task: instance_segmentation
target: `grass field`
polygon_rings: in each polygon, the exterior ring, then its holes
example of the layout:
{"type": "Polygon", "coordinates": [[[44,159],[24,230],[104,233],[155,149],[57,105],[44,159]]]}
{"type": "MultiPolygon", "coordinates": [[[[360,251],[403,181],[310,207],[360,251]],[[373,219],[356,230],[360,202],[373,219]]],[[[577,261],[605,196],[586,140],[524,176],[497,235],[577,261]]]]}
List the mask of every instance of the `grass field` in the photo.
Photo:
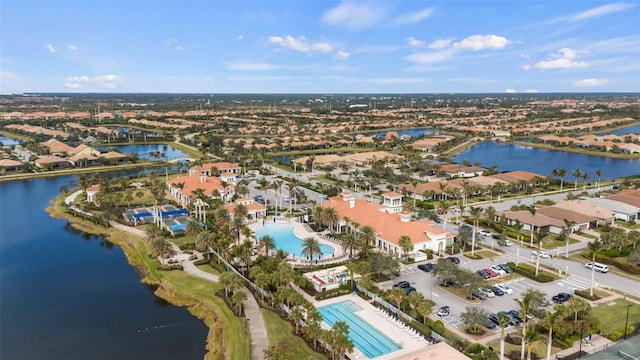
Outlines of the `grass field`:
{"type": "Polygon", "coordinates": [[[269,344],[272,346],[284,341],[288,342],[293,352],[291,359],[320,360],[326,360],[327,358],[323,355],[312,350],[303,339],[293,334],[294,330],[293,326],[288,322],[282,320],[278,314],[266,309],[261,309],[266,326],[269,338],[269,344]]]}
{"type": "MultiPolygon", "coordinates": [[[[532,343],[531,348],[531,354],[536,353],[538,356],[538,358],[545,358],[547,349],[546,336],[544,340],[537,340],[532,343]]],[[[505,342],[505,355],[511,353],[509,352],[515,351],[519,354],[521,350],[521,344],[512,344],[505,342]]],[[[488,344],[489,347],[490,345],[498,354],[500,350],[500,344],[499,339],[488,344]]],[[[551,353],[553,354],[563,349],[557,347],[552,347],[551,353]]]]}
{"type": "Polygon", "coordinates": [[[640,305],[621,299],[617,299],[612,302],[606,303],[596,307],[592,308],[591,313],[600,319],[600,328],[603,333],[610,333],[617,330],[624,329],[624,325],[626,320],[627,309],[627,305],[631,304],[632,305],[629,309],[629,326],[630,326],[640,323],[640,305]]]}

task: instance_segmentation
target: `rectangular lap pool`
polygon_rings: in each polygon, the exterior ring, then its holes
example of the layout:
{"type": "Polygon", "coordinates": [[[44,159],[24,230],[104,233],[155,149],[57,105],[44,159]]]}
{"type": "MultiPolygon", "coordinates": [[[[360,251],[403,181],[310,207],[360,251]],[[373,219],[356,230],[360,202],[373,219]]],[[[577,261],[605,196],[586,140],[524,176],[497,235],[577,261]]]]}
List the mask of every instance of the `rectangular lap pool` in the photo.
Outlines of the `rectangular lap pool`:
{"type": "Polygon", "coordinates": [[[341,302],[321,307],[318,310],[326,323],[330,326],[339,321],[343,321],[347,323],[349,327],[349,339],[353,342],[354,346],[369,358],[372,359],[401,349],[401,347],[395,343],[385,335],[359,316],[354,313],[363,309],[360,306],[351,300],[347,300],[341,302]]]}

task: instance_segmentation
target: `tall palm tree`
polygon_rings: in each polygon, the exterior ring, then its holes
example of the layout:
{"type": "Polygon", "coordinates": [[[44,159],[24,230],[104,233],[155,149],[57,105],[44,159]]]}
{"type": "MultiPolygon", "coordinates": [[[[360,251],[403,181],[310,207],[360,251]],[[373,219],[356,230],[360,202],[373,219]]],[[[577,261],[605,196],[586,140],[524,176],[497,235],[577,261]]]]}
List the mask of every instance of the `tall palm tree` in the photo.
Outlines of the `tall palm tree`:
{"type": "Polygon", "coordinates": [[[376,234],[374,229],[370,226],[365,226],[360,229],[360,235],[359,239],[362,244],[362,250],[365,256],[366,256],[371,248],[375,246],[376,234]]]}
{"type": "Polygon", "coordinates": [[[574,177],[575,178],[574,183],[574,189],[577,189],[577,183],[579,178],[581,178],[583,173],[582,172],[580,169],[577,169],[573,170],[572,174],[574,177]]]}
{"type": "Polygon", "coordinates": [[[588,245],[589,253],[592,259],[591,276],[590,292],[590,296],[593,296],[594,285],[595,275],[595,266],[592,265],[596,262],[595,261],[597,252],[601,249],[602,245],[602,244],[599,240],[595,240],[593,241],[588,243],[588,245]]]}
{"type": "Polygon", "coordinates": [[[276,246],[274,238],[269,235],[264,235],[259,239],[258,243],[258,247],[257,245],[258,250],[263,250],[265,256],[268,256],[270,252],[276,249],[276,246]]]}
{"type": "Polygon", "coordinates": [[[472,250],[471,252],[472,258],[475,254],[475,250],[476,234],[478,230],[478,227],[479,219],[483,211],[483,209],[479,207],[470,207],[470,212],[472,216],[474,221],[474,225],[472,237],[472,250]]]}
{"type": "Polygon", "coordinates": [[[337,211],[332,207],[326,207],[322,213],[323,221],[323,223],[327,225],[330,229],[338,223],[339,217],[337,211]]]}
{"type": "Polygon", "coordinates": [[[279,196],[282,186],[284,183],[284,182],[280,180],[276,180],[272,183],[271,187],[275,192],[276,197],[275,206],[276,211],[276,215],[278,215],[278,208],[280,200],[280,196],[279,196]]]}
{"type": "Polygon", "coordinates": [[[564,178],[565,178],[567,174],[567,170],[562,168],[558,168],[560,169],[557,169],[557,176],[560,178],[561,182],[560,187],[560,191],[564,190],[563,189],[564,178]]]}
{"type": "Polygon", "coordinates": [[[534,288],[530,288],[524,292],[521,299],[515,299],[520,308],[520,316],[523,321],[522,331],[521,352],[521,359],[524,359],[525,354],[526,340],[526,336],[525,331],[527,327],[527,315],[531,310],[543,305],[546,301],[544,293],[534,288]]]}
{"type": "Polygon", "coordinates": [[[565,258],[568,258],[569,244],[569,234],[573,234],[573,229],[576,223],[567,219],[563,219],[564,221],[564,225],[563,229],[565,237],[566,237],[565,242],[566,240],[565,247],[565,258]]]}
{"type": "Polygon", "coordinates": [[[406,262],[408,259],[408,255],[414,248],[410,237],[406,235],[403,235],[399,238],[398,243],[402,250],[404,254],[405,260],[406,262]]]}
{"type": "Polygon", "coordinates": [[[597,183],[597,188],[598,192],[600,190],[600,186],[601,178],[603,173],[601,169],[598,169],[594,171],[594,173],[597,177],[598,178],[597,183]]]}
{"type": "Polygon", "coordinates": [[[353,257],[353,252],[358,250],[361,248],[361,244],[355,236],[355,235],[349,233],[344,235],[341,244],[343,249],[349,253],[350,258],[353,257]]]}
{"type": "Polygon", "coordinates": [[[312,264],[314,255],[319,254],[317,255],[321,254],[320,244],[319,243],[317,239],[313,237],[308,237],[303,240],[303,241],[301,253],[303,256],[307,256],[310,260],[310,264],[311,262],[312,264]]]}
{"type": "Polygon", "coordinates": [[[173,256],[177,253],[172,243],[165,238],[161,237],[155,240],[152,244],[152,253],[156,256],[162,258],[168,258],[173,256]]]}
{"type": "Polygon", "coordinates": [[[207,258],[211,257],[210,256],[210,251],[216,244],[216,239],[214,234],[209,231],[203,231],[196,235],[195,242],[196,249],[202,252],[207,252],[207,258]]]}
{"type": "Polygon", "coordinates": [[[530,233],[530,247],[533,247],[534,232],[535,224],[534,226],[534,221],[535,215],[537,211],[534,204],[528,206],[526,210],[531,214],[530,233]]]}
{"type": "Polygon", "coordinates": [[[518,244],[516,258],[516,263],[515,261],[516,267],[519,263],[520,248],[523,246],[521,236],[521,232],[523,228],[523,223],[519,221],[521,220],[516,220],[514,224],[512,225],[516,231],[517,233],[517,238],[516,240],[518,244]]]}
{"type": "Polygon", "coordinates": [[[500,343],[500,360],[504,360],[504,346],[505,342],[504,331],[505,325],[507,321],[507,316],[502,312],[497,313],[498,321],[501,330],[500,343]]]}

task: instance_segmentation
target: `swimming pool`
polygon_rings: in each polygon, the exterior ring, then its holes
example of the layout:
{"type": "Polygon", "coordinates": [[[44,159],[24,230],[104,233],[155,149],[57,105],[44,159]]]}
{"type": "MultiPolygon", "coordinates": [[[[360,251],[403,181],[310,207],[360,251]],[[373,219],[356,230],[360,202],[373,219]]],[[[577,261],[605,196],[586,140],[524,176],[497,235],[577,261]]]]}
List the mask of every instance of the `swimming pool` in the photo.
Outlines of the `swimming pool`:
{"type": "Polygon", "coordinates": [[[395,343],[389,338],[362,318],[354,313],[363,309],[360,306],[351,300],[344,301],[318,308],[318,310],[327,324],[331,326],[338,321],[343,321],[347,323],[349,327],[349,339],[353,342],[354,346],[370,359],[390,353],[401,349],[401,347],[395,343]]]}
{"type": "MultiPolygon", "coordinates": [[[[256,239],[260,239],[264,235],[269,235],[275,240],[276,248],[281,249],[297,257],[303,257],[301,252],[303,241],[294,234],[294,226],[289,224],[281,223],[265,223],[267,224],[257,226],[254,230],[256,239]]],[[[318,256],[318,258],[334,256],[336,250],[332,246],[324,244],[320,244],[320,249],[322,254],[318,256]]]]}

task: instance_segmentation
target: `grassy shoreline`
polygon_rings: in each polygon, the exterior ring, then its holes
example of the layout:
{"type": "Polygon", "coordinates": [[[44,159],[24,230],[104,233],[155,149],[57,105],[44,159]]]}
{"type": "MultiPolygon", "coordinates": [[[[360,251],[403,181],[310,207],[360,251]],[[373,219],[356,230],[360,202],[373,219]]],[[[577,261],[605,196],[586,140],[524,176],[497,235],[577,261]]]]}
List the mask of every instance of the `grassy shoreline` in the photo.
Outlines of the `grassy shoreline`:
{"type": "Polygon", "coordinates": [[[234,315],[221,298],[215,296],[215,292],[221,289],[221,285],[205,280],[192,277],[181,271],[170,271],[162,272],[156,269],[159,264],[158,260],[149,257],[149,246],[142,238],[113,228],[104,228],[90,221],[74,217],[67,213],[62,203],[66,194],[53,199],[46,211],[52,218],[61,218],[69,221],[74,228],[91,234],[104,236],[108,241],[120,247],[123,251],[129,264],[139,269],[144,276],[140,282],[156,285],[155,295],[176,306],[186,307],[193,316],[202,320],[209,329],[207,336],[205,359],[246,359],[250,357],[250,340],[248,335],[243,332],[245,324],[244,318],[239,318],[234,315]]]}

